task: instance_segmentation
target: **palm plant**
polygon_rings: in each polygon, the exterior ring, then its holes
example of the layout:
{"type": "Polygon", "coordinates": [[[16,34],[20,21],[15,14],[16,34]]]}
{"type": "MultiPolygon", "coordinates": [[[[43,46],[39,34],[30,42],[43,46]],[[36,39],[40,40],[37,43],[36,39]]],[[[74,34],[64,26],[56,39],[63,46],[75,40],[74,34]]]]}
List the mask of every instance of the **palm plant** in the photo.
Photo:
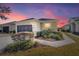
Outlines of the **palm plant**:
{"type": "Polygon", "coordinates": [[[0,18],[3,20],[9,19],[4,15],[7,14],[11,13],[10,7],[8,7],[2,4],[0,4],[0,18]]]}

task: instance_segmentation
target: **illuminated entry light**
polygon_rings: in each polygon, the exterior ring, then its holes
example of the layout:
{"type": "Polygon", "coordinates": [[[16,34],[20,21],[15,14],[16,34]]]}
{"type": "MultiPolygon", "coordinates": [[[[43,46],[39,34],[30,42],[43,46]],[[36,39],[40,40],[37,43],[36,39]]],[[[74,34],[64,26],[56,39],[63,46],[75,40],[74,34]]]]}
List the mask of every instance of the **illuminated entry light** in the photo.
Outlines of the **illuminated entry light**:
{"type": "Polygon", "coordinates": [[[49,23],[45,23],[44,26],[46,28],[50,28],[51,24],[49,23]]]}

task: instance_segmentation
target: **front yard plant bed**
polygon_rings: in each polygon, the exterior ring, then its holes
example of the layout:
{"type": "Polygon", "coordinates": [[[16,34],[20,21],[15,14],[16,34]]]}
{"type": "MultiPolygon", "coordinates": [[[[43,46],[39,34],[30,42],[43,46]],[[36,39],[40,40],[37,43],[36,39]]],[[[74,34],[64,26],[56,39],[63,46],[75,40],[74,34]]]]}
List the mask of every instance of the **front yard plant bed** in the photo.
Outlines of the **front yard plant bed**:
{"type": "Polygon", "coordinates": [[[53,42],[54,41],[58,41],[58,40],[51,38],[47,38],[39,37],[35,39],[44,40],[53,42]]]}
{"type": "Polygon", "coordinates": [[[42,30],[44,31],[37,32],[37,34],[36,38],[41,39],[52,41],[56,41],[64,39],[63,38],[63,36],[61,32],[54,32],[50,30],[42,30]]]}
{"type": "Polygon", "coordinates": [[[72,38],[72,39],[76,41],[76,43],[72,44],[66,45],[62,47],[55,48],[50,46],[45,46],[39,45],[38,47],[29,49],[27,50],[23,50],[15,52],[11,52],[1,53],[0,55],[5,56],[3,55],[10,56],[79,56],[79,38],[78,38],[74,35],[67,33],[64,34],[68,34],[68,36],[72,38]]]}
{"type": "Polygon", "coordinates": [[[22,50],[26,50],[36,46],[37,44],[37,43],[29,39],[30,40],[18,40],[15,42],[8,45],[4,48],[3,52],[14,52],[22,50]]]}

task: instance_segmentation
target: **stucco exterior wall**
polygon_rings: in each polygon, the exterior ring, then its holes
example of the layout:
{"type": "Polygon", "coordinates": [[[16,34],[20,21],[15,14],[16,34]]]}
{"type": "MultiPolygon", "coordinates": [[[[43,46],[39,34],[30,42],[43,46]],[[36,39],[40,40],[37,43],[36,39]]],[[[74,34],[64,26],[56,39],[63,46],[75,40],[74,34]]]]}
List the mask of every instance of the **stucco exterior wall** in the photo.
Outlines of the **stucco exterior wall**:
{"type": "Polygon", "coordinates": [[[73,26],[74,25],[70,24],[71,28],[70,31],[73,32],[73,26]]]}
{"type": "Polygon", "coordinates": [[[74,31],[79,33],[79,22],[75,22],[76,25],[75,30],[77,31],[74,31]]]}

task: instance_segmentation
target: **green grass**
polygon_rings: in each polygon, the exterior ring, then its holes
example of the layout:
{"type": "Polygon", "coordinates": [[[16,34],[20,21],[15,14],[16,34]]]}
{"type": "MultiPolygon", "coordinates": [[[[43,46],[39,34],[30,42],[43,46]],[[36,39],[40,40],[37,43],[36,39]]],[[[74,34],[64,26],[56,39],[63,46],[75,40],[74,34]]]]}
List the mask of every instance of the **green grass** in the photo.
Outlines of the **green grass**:
{"type": "Polygon", "coordinates": [[[56,48],[48,46],[44,46],[40,45],[39,47],[28,49],[30,50],[18,51],[19,52],[6,53],[0,54],[2,55],[6,55],[19,56],[75,56],[73,55],[78,56],[79,56],[79,37],[76,37],[76,36],[69,33],[66,33],[66,35],[70,36],[72,39],[76,41],[76,43],[68,45],[62,47],[56,48]]]}

